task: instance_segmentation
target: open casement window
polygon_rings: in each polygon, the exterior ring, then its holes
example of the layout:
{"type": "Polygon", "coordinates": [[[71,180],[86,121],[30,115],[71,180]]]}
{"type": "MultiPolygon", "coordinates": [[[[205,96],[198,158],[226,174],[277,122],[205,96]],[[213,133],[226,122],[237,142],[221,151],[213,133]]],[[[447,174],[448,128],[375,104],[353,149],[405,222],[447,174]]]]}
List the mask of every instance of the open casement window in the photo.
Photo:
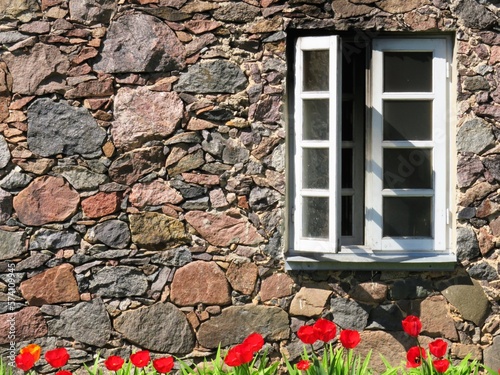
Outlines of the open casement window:
{"type": "Polygon", "coordinates": [[[295,48],[293,121],[292,128],[293,142],[293,203],[291,209],[291,235],[287,264],[289,268],[319,267],[318,262],[328,264],[323,268],[368,268],[359,263],[384,265],[413,264],[413,268],[450,268],[456,260],[450,252],[450,232],[449,207],[451,203],[448,164],[449,147],[448,136],[450,69],[450,40],[444,37],[414,38],[377,38],[361,49],[338,36],[298,37],[295,48]]]}

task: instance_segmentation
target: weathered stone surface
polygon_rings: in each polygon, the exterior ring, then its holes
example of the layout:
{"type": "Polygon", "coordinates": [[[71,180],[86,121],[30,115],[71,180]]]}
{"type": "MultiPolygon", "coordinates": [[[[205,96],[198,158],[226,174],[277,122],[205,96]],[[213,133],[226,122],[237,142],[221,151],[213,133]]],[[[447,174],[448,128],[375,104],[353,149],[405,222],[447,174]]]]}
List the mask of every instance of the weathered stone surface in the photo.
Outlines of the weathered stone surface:
{"type": "Polygon", "coordinates": [[[261,121],[265,123],[270,123],[272,124],[280,121],[282,115],[281,100],[277,97],[269,97],[255,104],[250,106],[249,110],[250,114],[250,119],[253,121],[261,121]]]}
{"type": "Polygon", "coordinates": [[[82,208],[85,216],[89,218],[97,218],[109,215],[117,211],[120,205],[121,199],[119,194],[115,192],[105,193],[107,192],[100,192],[85,199],[81,201],[82,208]]]}
{"type": "Polygon", "coordinates": [[[220,343],[222,347],[234,344],[241,343],[250,333],[257,332],[261,334],[267,342],[277,341],[289,338],[290,332],[288,315],[285,311],[277,307],[271,307],[259,305],[244,305],[242,306],[232,306],[222,310],[221,314],[201,324],[197,334],[199,343],[204,347],[216,349],[220,343]]]}
{"type": "Polygon", "coordinates": [[[239,163],[243,163],[248,161],[250,154],[250,152],[243,144],[239,139],[229,139],[225,142],[225,146],[222,154],[222,158],[224,163],[233,165],[239,163]]]}
{"type": "Polygon", "coordinates": [[[0,224],[2,224],[6,222],[10,217],[12,213],[13,203],[13,199],[12,195],[8,192],[2,189],[0,189],[0,224]]]}
{"type": "Polygon", "coordinates": [[[170,28],[158,19],[152,16],[140,13],[131,13],[122,16],[111,23],[104,41],[104,47],[101,55],[102,59],[94,65],[94,70],[110,73],[151,72],[160,72],[184,69],[185,63],[184,59],[185,55],[184,47],[170,28]]]}
{"type": "Polygon", "coordinates": [[[387,12],[392,13],[405,13],[422,6],[429,4],[429,0],[407,0],[403,2],[396,0],[381,0],[377,5],[378,7],[387,12]]]}
{"type": "Polygon", "coordinates": [[[77,210],[80,198],[78,193],[72,189],[62,177],[43,176],[36,179],[26,188],[13,198],[13,205],[20,221],[27,225],[42,225],[47,223],[64,221],[75,213],[77,210]],[[57,196],[57,200],[53,199],[57,196]]]}
{"type": "Polygon", "coordinates": [[[112,133],[115,146],[119,148],[129,150],[137,147],[148,141],[155,140],[161,140],[172,134],[182,119],[184,106],[177,93],[171,92],[160,92],[150,91],[147,87],[131,88],[126,87],[119,89],[114,101],[114,106],[115,120],[112,127],[112,133]]]}
{"type": "MultiPolygon", "coordinates": [[[[167,171],[169,176],[174,176],[180,174],[184,172],[190,171],[198,168],[205,164],[205,160],[203,156],[203,150],[197,150],[197,151],[183,155],[180,159],[171,165],[167,166],[167,171]]],[[[169,157],[170,160],[170,154],[169,157]]]]}
{"type": "Polygon", "coordinates": [[[476,179],[484,173],[484,168],[483,164],[477,155],[467,154],[465,155],[460,155],[457,165],[457,184],[459,188],[467,187],[473,184],[476,179]]]}
{"type": "Polygon", "coordinates": [[[331,308],[333,315],[333,321],[339,326],[344,329],[350,329],[360,331],[364,330],[367,325],[369,313],[360,304],[355,301],[339,297],[331,299],[331,308]]]}
{"type": "Polygon", "coordinates": [[[227,279],[231,285],[233,289],[244,294],[250,295],[254,290],[257,279],[258,273],[258,268],[255,264],[251,263],[236,264],[236,262],[232,262],[228,268],[226,274],[227,279]]]}
{"type": "Polygon", "coordinates": [[[401,331],[401,322],[404,318],[401,310],[398,304],[390,303],[386,304],[379,305],[370,310],[369,319],[367,329],[377,329],[387,331],[401,331]]]}
{"type": "Polygon", "coordinates": [[[105,130],[99,127],[96,122],[87,109],[83,108],[76,108],[63,101],[59,102],[55,102],[47,98],[42,98],[35,101],[31,104],[28,110],[28,131],[27,135],[28,145],[31,151],[41,156],[45,157],[60,154],[73,155],[77,154],[97,156],[101,154],[101,147],[106,136],[105,130]]]}
{"type": "Polygon", "coordinates": [[[148,287],[148,282],[146,276],[141,272],[135,268],[123,266],[118,266],[114,267],[106,267],[97,272],[90,281],[90,290],[97,295],[105,297],[114,297],[118,298],[144,295],[148,287]]]}
{"type": "Polygon", "coordinates": [[[328,299],[332,293],[332,290],[326,289],[312,288],[306,287],[302,287],[299,291],[294,297],[291,303],[290,308],[290,315],[295,316],[303,316],[310,317],[319,316],[322,312],[328,299]]]}
{"type": "Polygon", "coordinates": [[[3,31],[5,32],[0,32],[0,44],[13,44],[24,40],[30,37],[17,31],[3,31]]]}
{"type": "Polygon", "coordinates": [[[55,167],[52,169],[55,173],[59,174],[65,178],[71,185],[74,189],[79,190],[97,190],[99,186],[108,182],[108,178],[105,174],[97,173],[92,171],[87,168],[80,166],[65,166],[61,167],[55,167]]]}
{"type": "Polygon", "coordinates": [[[195,34],[201,34],[210,31],[214,30],[220,27],[222,24],[219,22],[208,20],[191,20],[187,22],[186,21],[185,25],[187,29],[195,34]]]}
{"type": "Polygon", "coordinates": [[[137,183],[133,185],[131,195],[130,193],[129,199],[132,204],[137,207],[142,208],[146,206],[155,206],[167,204],[179,204],[183,199],[182,195],[176,190],[171,187],[166,181],[157,179],[150,183],[137,183]]]}
{"type": "Polygon", "coordinates": [[[50,255],[37,252],[27,258],[23,259],[23,260],[16,264],[16,271],[18,272],[26,270],[35,269],[40,267],[44,265],[51,257],[50,255]]]}
{"type": "Polygon", "coordinates": [[[491,128],[485,120],[479,118],[475,118],[464,122],[457,132],[457,150],[460,152],[470,152],[478,154],[482,153],[485,150],[493,145],[495,140],[491,128]]]}
{"type": "Polygon", "coordinates": [[[60,231],[49,229],[42,228],[37,231],[31,236],[30,241],[29,249],[32,250],[45,249],[52,250],[69,247],[75,246],[79,245],[81,240],[80,235],[76,232],[60,231]]]}
{"type": "Polygon", "coordinates": [[[354,4],[346,0],[337,0],[332,3],[332,7],[336,14],[340,18],[345,18],[362,16],[370,13],[373,9],[372,7],[362,4],[354,4]]]}
{"type": "Polygon", "coordinates": [[[401,280],[396,280],[393,284],[389,291],[389,298],[393,300],[425,298],[431,294],[433,290],[432,283],[427,280],[420,278],[408,278],[401,280]]]}
{"type": "Polygon", "coordinates": [[[21,189],[27,186],[33,179],[30,175],[23,173],[20,168],[16,168],[11,170],[8,175],[3,178],[0,182],[0,188],[2,188],[11,191],[16,191],[21,189]]]}
{"type": "Polygon", "coordinates": [[[241,216],[237,218],[226,214],[215,214],[199,211],[190,211],[185,214],[185,219],[202,237],[213,245],[218,246],[227,246],[234,244],[254,245],[261,242],[262,238],[253,225],[245,218],[241,216]]]}
{"type": "Polygon", "coordinates": [[[151,258],[151,262],[157,264],[161,264],[167,266],[177,267],[181,267],[193,261],[192,254],[186,246],[183,246],[178,248],[167,250],[162,251],[151,258]]]}
{"type": "Polygon", "coordinates": [[[220,7],[214,11],[213,16],[216,19],[220,21],[232,22],[243,23],[247,23],[253,21],[260,13],[259,8],[242,2],[232,2],[220,7]]]}
{"type": "Polygon", "coordinates": [[[76,280],[73,273],[73,266],[69,264],[62,265],[49,269],[21,283],[20,288],[23,297],[27,300],[30,305],[40,306],[44,304],[52,304],[70,302],[80,302],[80,297],[76,280]]]}
{"type": "Polygon", "coordinates": [[[457,232],[456,247],[457,257],[459,261],[471,260],[480,256],[480,251],[478,241],[476,235],[472,229],[467,227],[458,227],[457,232]]]}
{"type": "Polygon", "coordinates": [[[26,235],[22,232],[12,232],[0,230],[0,260],[12,259],[21,255],[28,251],[25,241],[26,235]]]}
{"type": "Polygon", "coordinates": [[[117,5],[115,0],[69,0],[69,8],[71,19],[81,23],[92,25],[98,23],[108,23],[116,9],[117,5]]]}
{"type": "Polygon", "coordinates": [[[113,95],[114,91],[113,84],[113,80],[109,79],[102,80],[92,80],[85,82],[80,83],[73,89],[66,91],[64,95],[66,99],[85,98],[102,97],[109,96],[113,95]]]}
{"type": "Polygon", "coordinates": [[[196,261],[188,264],[178,269],[175,274],[171,286],[171,298],[172,302],[179,306],[195,306],[200,303],[208,305],[227,305],[231,303],[230,288],[223,271],[213,262],[196,261]]]}
{"type": "Polygon", "coordinates": [[[281,194],[274,190],[275,189],[257,187],[251,190],[249,198],[249,203],[252,208],[257,211],[264,210],[272,206],[276,203],[282,198],[281,194]]]}
{"type": "Polygon", "coordinates": [[[82,343],[98,347],[102,347],[108,343],[111,335],[111,322],[104,304],[100,298],[96,298],[90,302],[82,302],[71,308],[64,310],[58,319],[52,322],[49,327],[49,334],[53,336],[69,338],[76,340],[82,343]]]}
{"type": "Polygon", "coordinates": [[[175,86],[175,91],[198,93],[235,93],[244,89],[247,84],[247,80],[244,74],[238,66],[234,63],[222,60],[203,62],[189,67],[187,73],[181,74],[179,81],[175,86]]]}
{"type": "Polygon", "coordinates": [[[260,292],[260,296],[262,301],[268,301],[272,299],[276,299],[289,296],[293,293],[294,280],[288,275],[284,273],[276,273],[262,280],[260,292]]]}
{"type": "Polygon", "coordinates": [[[446,281],[442,281],[437,285],[448,302],[454,306],[465,320],[470,320],[477,326],[482,326],[490,311],[490,304],[479,282],[476,281],[467,276],[458,276],[446,281]],[[462,297],[467,296],[467,298],[462,297]]]}
{"type": "Polygon", "coordinates": [[[9,150],[8,145],[5,139],[1,134],[0,136],[0,169],[5,168],[10,160],[11,159],[11,155],[9,150]]]}
{"type": "Polygon", "coordinates": [[[365,282],[356,285],[349,293],[352,298],[357,301],[367,303],[378,303],[382,302],[386,299],[388,290],[388,286],[386,284],[378,282],[365,282]]]}
{"type": "Polygon", "coordinates": [[[40,6],[36,0],[9,0],[7,1],[2,1],[0,4],[0,14],[17,18],[23,22],[28,22],[35,17],[40,14],[40,6]]]}
{"type": "Polygon", "coordinates": [[[129,341],[143,348],[157,352],[173,354],[185,354],[189,353],[193,350],[195,343],[194,335],[188,322],[185,316],[177,307],[170,303],[157,303],[153,305],[122,313],[114,322],[114,328],[124,336],[129,341]],[[158,329],[160,324],[163,329],[158,329]]]}
{"type": "Polygon", "coordinates": [[[483,352],[484,365],[492,369],[500,369],[500,336],[497,336],[493,338],[493,342],[491,346],[487,347],[483,352]]]}
{"type": "Polygon", "coordinates": [[[488,81],[485,77],[479,76],[474,76],[470,77],[465,77],[462,83],[463,88],[466,90],[472,91],[483,90],[489,90],[490,86],[488,81]]]}
{"type": "Polygon", "coordinates": [[[21,341],[30,341],[40,337],[46,336],[48,331],[46,322],[39,308],[33,306],[31,307],[26,307],[18,312],[5,314],[0,315],[0,344],[8,344],[13,340],[9,336],[11,324],[11,321],[14,320],[15,332],[15,339],[21,341]]]}
{"type": "Polygon", "coordinates": [[[420,314],[419,316],[422,322],[423,329],[422,334],[432,337],[447,339],[453,341],[457,341],[458,337],[453,318],[449,315],[446,301],[444,297],[440,295],[431,296],[422,301],[420,305],[420,314]]]}
{"type": "Polygon", "coordinates": [[[8,52],[3,54],[2,58],[7,64],[14,81],[12,92],[30,96],[34,94],[41,95],[65,89],[65,76],[69,67],[69,61],[60,51],[56,46],[38,43],[30,50],[22,54],[13,54],[8,52]],[[30,70],[31,74],[25,72],[30,70]]]}
{"type": "Polygon", "coordinates": [[[482,160],[484,165],[487,169],[494,179],[500,182],[500,155],[492,155],[487,157],[482,160]]]}
{"type": "Polygon", "coordinates": [[[137,181],[142,177],[156,170],[158,170],[163,166],[165,158],[162,147],[153,146],[153,147],[142,148],[127,152],[115,159],[109,168],[109,175],[115,182],[127,185],[131,185],[137,181]]]}
{"type": "Polygon", "coordinates": [[[108,220],[98,224],[87,231],[86,239],[92,242],[99,241],[110,247],[122,249],[126,247],[130,241],[130,232],[127,223],[120,220],[108,220]]]}
{"type": "Polygon", "coordinates": [[[492,281],[498,279],[498,274],[497,270],[486,262],[481,262],[472,265],[467,271],[470,276],[475,279],[481,280],[492,281]]]}
{"type": "Polygon", "coordinates": [[[132,236],[132,241],[139,246],[151,249],[164,249],[181,245],[188,242],[189,238],[182,222],[166,215],[153,212],[145,212],[145,213],[130,215],[129,217],[132,236]]]}
{"type": "Polygon", "coordinates": [[[486,29],[490,26],[498,22],[497,18],[492,12],[488,10],[486,6],[478,4],[475,0],[461,0],[456,2],[452,5],[452,9],[458,16],[466,27],[477,29],[486,29]]]}
{"type": "Polygon", "coordinates": [[[494,191],[498,188],[498,185],[490,183],[486,181],[482,181],[480,182],[476,182],[473,186],[466,190],[466,192],[459,197],[459,205],[466,207],[470,205],[474,202],[482,199],[490,193],[494,191]]]}

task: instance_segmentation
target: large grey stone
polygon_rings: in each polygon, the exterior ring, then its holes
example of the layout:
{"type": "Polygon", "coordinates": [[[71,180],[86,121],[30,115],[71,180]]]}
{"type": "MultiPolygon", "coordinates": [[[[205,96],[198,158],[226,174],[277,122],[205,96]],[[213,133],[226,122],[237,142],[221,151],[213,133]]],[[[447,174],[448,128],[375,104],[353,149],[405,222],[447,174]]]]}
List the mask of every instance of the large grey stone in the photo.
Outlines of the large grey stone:
{"type": "Polygon", "coordinates": [[[153,305],[122,313],[114,322],[114,327],[118,332],[122,333],[125,339],[143,348],[157,352],[173,354],[184,354],[189,353],[193,350],[195,343],[194,335],[188,322],[185,316],[177,307],[170,303],[157,303],[153,305]]]}
{"type": "Polygon", "coordinates": [[[484,364],[488,367],[492,369],[500,369],[500,336],[497,335],[493,340],[493,343],[483,351],[483,358],[484,364]]]}
{"type": "Polygon", "coordinates": [[[28,110],[28,128],[27,137],[28,145],[31,151],[41,156],[45,157],[60,154],[73,155],[77,154],[93,156],[97,156],[101,154],[101,146],[106,136],[105,130],[99,127],[96,121],[91,115],[88,110],[82,107],[78,108],[71,106],[65,101],[55,102],[47,98],[44,98],[35,100],[28,110]]]}
{"type": "Polygon", "coordinates": [[[49,229],[42,228],[35,232],[31,237],[30,242],[29,249],[32,250],[45,249],[52,250],[79,245],[81,240],[80,235],[76,232],[60,231],[49,229]]]}
{"type": "Polygon", "coordinates": [[[471,260],[480,256],[481,255],[478,241],[475,232],[471,228],[467,227],[458,227],[457,229],[456,250],[458,261],[471,260]]]}
{"type": "Polygon", "coordinates": [[[252,305],[244,305],[240,306],[231,306],[223,310],[222,313],[201,324],[198,331],[197,337],[201,346],[209,348],[217,348],[219,344],[223,347],[234,344],[240,343],[251,333],[256,332],[262,335],[266,341],[276,341],[288,339],[290,334],[289,321],[288,314],[280,308],[272,306],[252,305]]]}
{"type": "Polygon", "coordinates": [[[69,8],[71,19],[81,23],[92,25],[98,23],[108,23],[111,17],[116,10],[117,6],[117,0],[69,0],[69,8]]]}
{"type": "Polygon", "coordinates": [[[147,277],[141,272],[134,268],[123,266],[117,266],[115,267],[108,267],[104,268],[95,274],[93,278],[90,282],[90,290],[96,294],[105,297],[114,297],[118,298],[136,296],[142,296],[146,291],[148,287],[147,277]]]}
{"type": "Polygon", "coordinates": [[[333,321],[342,328],[361,331],[364,330],[367,325],[369,313],[361,305],[355,301],[339,297],[339,298],[331,298],[331,308],[333,315],[333,321]]]}
{"type": "Polygon", "coordinates": [[[475,118],[464,122],[457,132],[457,150],[460,152],[470,152],[479,154],[494,144],[495,139],[491,128],[485,120],[479,118],[475,118]]]}
{"type": "Polygon", "coordinates": [[[489,264],[485,262],[481,262],[472,265],[467,271],[470,276],[475,279],[490,281],[496,280],[499,276],[497,271],[494,267],[489,264]]]}
{"type": "Polygon", "coordinates": [[[181,74],[179,81],[175,86],[175,90],[181,92],[206,93],[235,93],[246,88],[247,80],[242,70],[235,64],[231,62],[222,60],[203,62],[190,66],[187,73],[181,74]]]}
{"type": "Polygon", "coordinates": [[[49,335],[58,337],[70,338],[89,345],[101,347],[107,344],[111,336],[111,322],[104,304],[100,298],[96,298],[91,302],[82,302],[73,307],[63,311],[58,319],[49,323],[49,335]]]}
{"type": "Polygon", "coordinates": [[[213,14],[214,18],[221,21],[242,23],[253,22],[260,13],[259,8],[245,3],[245,2],[234,1],[227,3],[216,10],[213,14]]]}
{"type": "Polygon", "coordinates": [[[0,260],[12,259],[21,255],[26,252],[27,252],[27,248],[25,244],[25,236],[24,232],[11,232],[0,230],[0,260]]]}
{"type": "Polygon", "coordinates": [[[490,11],[489,11],[485,5],[480,5],[477,1],[473,0],[460,0],[453,4],[455,5],[452,8],[466,27],[477,29],[487,29],[488,27],[498,23],[498,18],[490,11]]]}
{"type": "Polygon", "coordinates": [[[253,210],[259,211],[260,210],[268,210],[270,206],[274,205],[274,204],[280,200],[282,196],[275,189],[257,187],[252,189],[250,193],[249,199],[249,203],[253,210]]]}
{"type": "Polygon", "coordinates": [[[80,166],[63,166],[61,167],[54,167],[52,171],[64,177],[70,184],[74,189],[79,190],[97,190],[99,186],[109,181],[108,177],[104,174],[94,172],[84,167],[80,166]]]}
{"type": "Polygon", "coordinates": [[[101,223],[90,229],[89,230],[86,236],[86,239],[92,242],[99,241],[110,247],[115,248],[123,249],[127,246],[130,240],[130,231],[128,225],[124,222],[120,220],[108,220],[101,223]]]}
{"type": "Polygon", "coordinates": [[[404,318],[400,309],[396,304],[384,304],[376,307],[370,311],[368,324],[367,328],[371,329],[375,329],[387,331],[401,331],[401,322],[404,318]]]}
{"type": "Polygon", "coordinates": [[[35,0],[9,0],[5,1],[0,1],[0,15],[8,16],[12,17],[17,18],[23,22],[28,22],[35,17],[40,14],[40,7],[39,3],[35,0]]]}
{"type": "Polygon", "coordinates": [[[1,134],[0,137],[0,169],[5,168],[10,160],[11,156],[8,146],[8,145],[5,139],[1,134]]]}
{"type": "Polygon", "coordinates": [[[21,169],[17,167],[9,172],[0,182],[0,188],[2,188],[10,191],[13,190],[18,190],[22,189],[28,185],[33,179],[31,176],[25,173],[21,172],[21,169]]]}
{"type": "Polygon", "coordinates": [[[155,17],[140,13],[133,13],[124,15],[112,22],[108,30],[104,43],[101,60],[94,64],[94,70],[110,73],[149,72],[162,72],[183,69],[185,65],[185,49],[174,33],[167,25],[155,17]]]}

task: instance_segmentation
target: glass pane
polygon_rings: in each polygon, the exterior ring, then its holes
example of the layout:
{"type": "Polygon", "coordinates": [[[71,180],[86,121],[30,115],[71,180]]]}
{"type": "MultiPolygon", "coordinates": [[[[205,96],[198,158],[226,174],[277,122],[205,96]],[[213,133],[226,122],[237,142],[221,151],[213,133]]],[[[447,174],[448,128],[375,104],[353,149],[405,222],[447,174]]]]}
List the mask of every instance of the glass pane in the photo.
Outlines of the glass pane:
{"type": "Polygon", "coordinates": [[[384,52],[384,92],[432,92],[432,52],[384,52]]]}
{"type": "Polygon", "coordinates": [[[304,68],[303,85],[303,91],[328,91],[329,87],[329,50],[321,50],[319,51],[303,51],[303,64],[304,68]]]}
{"type": "Polygon", "coordinates": [[[353,150],[348,148],[344,148],[346,149],[342,149],[342,175],[341,184],[342,188],[352,188],[353,184],[353,150]]]}
{"type": "Polygon", "coordinates": [[[353,218],[353,209],[352,205],[353,197],[351,196],[341,196],[341,236],[353,236],[353,222],[352,224],[353,218]]]}
{"type": "Polygon", "coordinates": [[[384,128],[384,140],[432,140],[432,102],[423,100],[415,101],[405,101],[401,100],[389,101],[385,100],[383,104],[384,128]]]}
{"type": "Polygon", "coordinates": [[[303,219],[303,237],[322,238],[329,238],[329,199],[321,197],[303,197],[303,211],[302,215],[303,219]]]}
{"type": "Polygon", "coordinates": [[[328,149],[311,149],[303,148],[303,188],[328,189],[329,185],[328,171],[329,171],[328,149]]]}
{"type": "Polygon", "coordinates": [[[342,101],[342,141],[353,141],[353,100],[342,101]]]}
{"type": "Polygon", "coordinates": [[[431,218],[431,213],[432,197],[383,197],[383,236],[400,237],[432,237],[431,218]]]}
{"type": "Polygon", "coordinates": [[[383,154],[384,188],[390,189],[411,188],[432,188],[432,155],[430,149],[384,149],[383,154]]]}
{"type": "Polygon", "coordinates": [[[329,100],[325,99],[317,99],[315,100],[303,100],[303,140],[329,140],[329,100]]]}

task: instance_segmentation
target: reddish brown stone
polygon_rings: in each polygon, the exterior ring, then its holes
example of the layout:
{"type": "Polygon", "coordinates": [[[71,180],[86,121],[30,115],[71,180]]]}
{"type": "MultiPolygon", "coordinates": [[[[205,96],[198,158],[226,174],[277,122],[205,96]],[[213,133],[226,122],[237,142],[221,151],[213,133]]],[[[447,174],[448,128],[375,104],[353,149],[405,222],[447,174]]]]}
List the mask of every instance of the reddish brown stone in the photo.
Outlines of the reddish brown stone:
{"type": "Polygon", "coordinates": [[[47,324],[38,307],[30,306],[32,307],[27,307],[15,313],[4,314],[0,315],[0,344],[7,344],[13,340],[9,335],[11,332],[15,337],[15,341],[30,341],[36,338],[46,336],[48,332],[47,324]],[[12,328],[15,328],[15,332],[12,332],[12,328]]]}
{"type": "Polygon", "coordinates": [[[305,316],[309,317],[318,316],[322,313],[326,303],[328,299],[332,293],[332,290],[326,289],[302,287],[298,293],[294,297],[291,303],[290,308],[290,314],[296,316],[305,316]]]}
{"type": "Polygon", "coordinates": [[[226,276],[233,289],[237,291],[247,295],[251,295],[254,290],[258,274],[258,267],[252,263],[248,263],[238,264],[234,262],[230,264],[230,265],[226,273],[226,276]]]}
{"type": "Polygon", "coordinates": [[[173,303],[180,306],[194,306],[200,303],[211,305],[227,305],[231,303],[230,290],[229,285],[222,270],[214,262],[195,261],[180,268],[176,271],[171,286],[171,298],[173,303]]]}
{"type": "Polygon", "coordinates": [[[440,337],[454,341],[458,341],[458,336],[453,319],[448,312],[448,309],[446,299],[440,295],[439,295],[429,297],[422,302],[420,306],[420,318],[422,322],[423,329],[423,334],[433,337],[440,337]]]}
{"type": "Polygon", "coordinates": [[[483,227],[481,229],[480,227],[477,237],[479,245],[480,251],[483,256],[489,253],[495,246],[495,242],[493,236],[489,233],[487,228],[483,227]]]}
{"type": "Polygon", "coordinates": [[[13,205],[20,221],[26,225],[33,225],[37,226],[53,222],[62,222],[74,214],[77,210],[80,198],[78,193],[70,187],[68,183],[61,177],[43,176],[36,179],[27,187],[23,190],[14,198],[13,205]]]}
{"type": "Polygon", "coordinates": [[[82,208],[86,217],[91,218],[97,218],[112,214],[118,210],[120,205],[120,198],[116,192],[108,193],[100,192],[96,194],[87,198],[82,201],[82,208]]]}
{"type": "Polygon", "coordinates": [[[218,175],[213,175],[203,174],[193,173],[182,173],[182,177],[183,177],[185,182],[203,185],[208,185],[212,186],[219,185],[220,180],[218,175]]]}
{"type": "Polygon", "coordinates": [[[340,18],[344,18],[355,17],[365,15],[369,13],[373,10],[373,7],[362,4],[354,4],[346,0],[337,0],[332,2],[332,6],[334,10],[336,15],[340,18]]]}
{"type": "Polygon", "coordinates": [[[73,64],[77,65],[82,63],[82,62],[97,56],[98,52],[95,48],[89,47],[84,47],[80,52],[72,61],[73,64]]]}
{"type": "Polygon", "coordinates": [[[479,207],[477,207],[476,214],[477,217],[482,218],[487,218],[488,216],[496,214],[500,210],[500,206],[498,203],[494,202],[487,198],[481,203],[479,207]]]}
{"type": "Polygon", "coordinates": [[[32,100],[36,97],[32,96],[26,96],[28,97],[23,97],[19,99],[14,101],[10,104],[9,109],[14,110],[19,110],[23,108],[25,106],[32,100]]]}
{"type": "Polygon", "coordinates": [[[192,130],[192,131],[208,129],[212,128],[217,127],[217,124],[204,120],[192,117],[189,121],[187,125],[187,130],[192,130]]]}
{"type": "Polygon", "coordinates": [[[94,80],[81,83],[75,88],[67,91],[64,98],[70,99],[86,97],[96,97],[109,96],[114,94],[113,84],[113,80],[107,79],[102,81],[98,80],[94,80]]]}
{"type": "Polygon", "coordinates": [[[490,228],[494,236],[500,236],[500,217],[497,218],[490,222],[490,228]]]}
{"type": "Polygon", "coordinates": [[[388,288],[386,284],[378,282],[365,282],[357,285],[349,292],[350,296],[354,299],[361,302],[372,303],[378,303],[382,302],[386,299],[388,288]]]}
{"type": "Polygon", "coordinates": [[[294,281],[291,277],[286,274],[282,273],[276,273],[263,280],[261,285],[260,296],[262,301],[268,301],[275,298],[280,298],[290,296],[293,292],[294,281]]]}
{"type": "Polygon", "coordinates": [[[200,34],[216,29],[221,26],[221,23],[219,22],[207,20],[191,20],[185,23],[186,28],[195,34],[200,34]]]}
{"type": "Polygon", "coordinates": [[[180,203],[183,199],[182,195],[176,190],[170,187],[167,181],[160,180],[156,180],[150,183],[140,183],[134,184],[132,191],[129,197],[131,204],[140,208],[147,206],[157,206],[167,204],[175,204],[180,203]]]}
{"type": "Polygon", "coordinates": [[[404,19],[407,24],[412,30],[417,31],[425,31],[437,29],[437,19],[427,14],[422,14],[417,11],[405,14],[404,19]]]}
{"type": "Polygon", "coordinates": [[[52,268],[25,281],[20,284],[20,289],[23,297],[27,300],[30,305],[40,306],[44,304],[50,304],[70,302],[76,302],[80,301],[80,297],[76,280],[73,273],[73,266],[69,264],[63,264],[63,265],[52,268]]]}
{"type": "Polygon", "coordinates": [[[43,11],[47,10],[46,9],[55,5],[61,4],[62,3],[66,1],[64,0],[42,0],[41,5],[42,12],[43,11]]]}
{"type": "Polygon", "coordinates": [[[500,62],[500,46],[493,46],[492,48],[491,46],[489,63],[491,65],[493,65],[500,62]]]}

